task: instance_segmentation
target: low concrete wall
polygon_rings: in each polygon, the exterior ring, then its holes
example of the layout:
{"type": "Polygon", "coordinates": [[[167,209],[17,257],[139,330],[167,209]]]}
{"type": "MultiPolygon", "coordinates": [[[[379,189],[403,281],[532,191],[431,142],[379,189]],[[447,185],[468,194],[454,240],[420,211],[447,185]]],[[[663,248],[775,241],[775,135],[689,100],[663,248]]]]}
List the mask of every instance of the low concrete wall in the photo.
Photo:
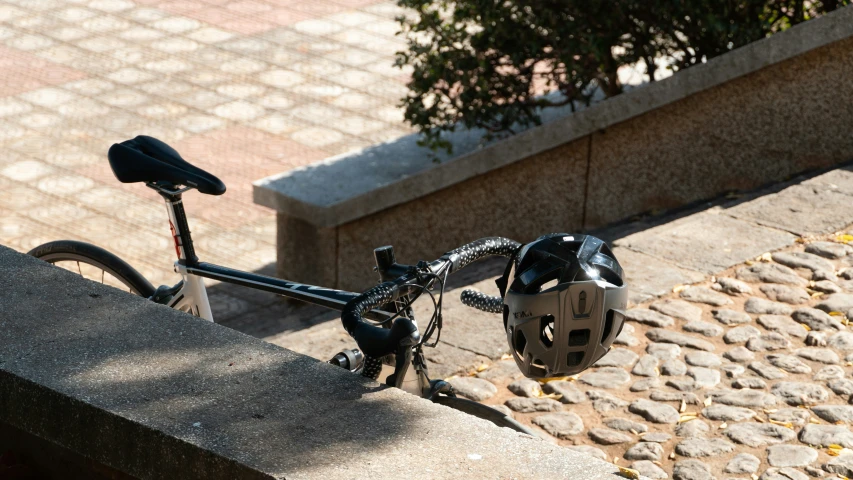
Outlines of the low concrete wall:
{"type": "Polygon", "coordinates": [[[0,246],[0,409],[0,433],[25,439],[15,447],[39,461],[60,460],[73,465],[54,478],[104,478],[305,479],[360,478],[371,479],[427,478],[489,478],[618,479],[616,466],[508,430],[374,382],[321,362],[90,281],[0,246]]]}
{"type": "Polygon", "coordinates": [[[465,155],[436,164],[408,138],[255,182],[255,201],[278,210],[279,275],[293,280],[359,290],[373,283],[371,248],[393,243],[402,262],[433,258],[462,243],[487,235],[503,235],[526,241],[549,231],[578,231],[596,228],[651,210],[678,207],[735,190],[744,190],[783,180],[795,174],[853,159],[853,82],[853,7],[847,7],[635,90],[479,150],[469,145],[465,155]]]}

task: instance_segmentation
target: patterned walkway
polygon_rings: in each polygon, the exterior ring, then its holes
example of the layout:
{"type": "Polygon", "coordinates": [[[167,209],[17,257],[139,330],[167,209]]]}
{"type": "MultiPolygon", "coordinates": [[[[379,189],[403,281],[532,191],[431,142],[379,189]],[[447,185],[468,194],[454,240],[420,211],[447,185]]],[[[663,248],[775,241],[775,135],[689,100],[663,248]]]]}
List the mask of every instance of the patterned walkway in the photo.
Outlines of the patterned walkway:
{"type": "Polygon", "coordinates": [[[173,145],[185,158],[221,177],[229,189],[222,198],[191,193],[184,198],[201,258],[243,269],[256,270],[275,261],[274,212],[252,204],[251,181],[350,150],[407,134],[397,102],[405,93],[406,72],[393,67],[394,52],[403,48],[394,18],[402,12],[392,2],[371,0],[91,0],[1,0],[0,5],[0,243],[24,252],[43,242],[63,238],[82,239],[115,251],[155,283],[175,282],[170,269],[173,257],[165,211],[158,196],[141,185],[118,184],[107,165],[106,152],[111,144],[144,133],[173,145]]]}

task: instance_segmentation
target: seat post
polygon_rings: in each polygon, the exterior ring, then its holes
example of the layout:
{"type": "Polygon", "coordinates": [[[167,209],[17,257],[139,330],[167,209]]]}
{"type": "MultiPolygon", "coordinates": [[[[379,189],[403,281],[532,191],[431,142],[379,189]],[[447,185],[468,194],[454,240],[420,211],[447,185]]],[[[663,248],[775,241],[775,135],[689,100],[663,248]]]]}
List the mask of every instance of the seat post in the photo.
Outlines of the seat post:
{"type": "Polygon", "coordinates": [[[181,193],[168,191],[164,189],[157,189],[158,193],[165,199],[170,221],[170,226],[175,244],[176,252],[179,258],[179,262],[183,263],[187,266],[196,266],[198,263],[198,259],[195,253],[190,230],[188,224],[181,193]]]}

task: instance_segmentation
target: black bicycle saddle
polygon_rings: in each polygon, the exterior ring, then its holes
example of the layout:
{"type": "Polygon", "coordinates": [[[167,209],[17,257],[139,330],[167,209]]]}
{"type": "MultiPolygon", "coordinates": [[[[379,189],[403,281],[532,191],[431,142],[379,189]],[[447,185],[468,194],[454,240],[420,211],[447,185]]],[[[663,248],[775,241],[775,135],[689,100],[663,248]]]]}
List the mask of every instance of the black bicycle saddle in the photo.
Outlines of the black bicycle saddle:
{"type": "Polygon", "coordinates": [[[141,135],[133,139],[112,145],[108,153],[109,163],[116,178],[123,183],[148,182],[165,182],[193,187],[203,194],[220,195],[226,192],[226,187],[221,180],[184,160],[177,151],[165,143],[152,137],[141,135]]]}

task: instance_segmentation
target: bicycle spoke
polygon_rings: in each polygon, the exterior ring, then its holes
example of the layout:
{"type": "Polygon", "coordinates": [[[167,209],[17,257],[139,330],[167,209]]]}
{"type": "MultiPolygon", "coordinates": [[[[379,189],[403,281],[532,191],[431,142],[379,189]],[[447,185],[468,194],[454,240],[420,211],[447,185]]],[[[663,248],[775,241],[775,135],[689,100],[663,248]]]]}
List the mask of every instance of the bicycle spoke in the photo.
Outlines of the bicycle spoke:
{"type": "Polygon", "coordinates": [[[79,261],[77,261],[78,270],[81,276],[83,276],[79,261]]]}
{"type": "Polygon", "coordinates": [[[102,270],[102,276],[101,283],[104,284],[104,278],[105,272],[106,271],[102,270]]]}

